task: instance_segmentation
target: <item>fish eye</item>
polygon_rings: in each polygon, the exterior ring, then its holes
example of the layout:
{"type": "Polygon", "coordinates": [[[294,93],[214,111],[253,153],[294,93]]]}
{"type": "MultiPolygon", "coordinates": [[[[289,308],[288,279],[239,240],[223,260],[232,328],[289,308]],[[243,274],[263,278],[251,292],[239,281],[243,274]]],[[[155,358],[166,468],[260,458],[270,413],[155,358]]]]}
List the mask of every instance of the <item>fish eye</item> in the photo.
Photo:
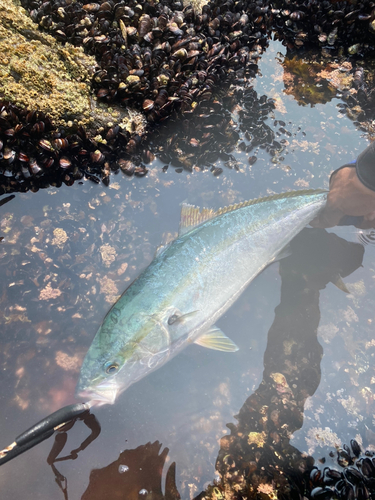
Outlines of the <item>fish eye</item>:
{"type": "Polygon", "coordinates": [[[167,322],[168,322],[168,325],[171,325],[177,321],[178,317],[176,314],[174,314],[170,316],[167,322]]]}
{"type": "Polygon", "coordinates": [[[110,375],[111,375],[117,372],[119,368],[119,364],[115,362],[110,362],[105,365],[105,372],[110,375]]]}

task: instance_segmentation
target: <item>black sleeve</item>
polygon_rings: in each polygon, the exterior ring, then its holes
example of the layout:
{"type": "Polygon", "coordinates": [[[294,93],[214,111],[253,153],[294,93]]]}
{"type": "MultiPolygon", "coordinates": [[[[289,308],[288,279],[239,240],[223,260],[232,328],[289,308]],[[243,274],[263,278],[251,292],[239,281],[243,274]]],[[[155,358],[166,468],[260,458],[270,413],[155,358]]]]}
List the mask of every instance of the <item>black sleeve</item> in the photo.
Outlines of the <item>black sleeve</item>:
{"type": "Polygon", "coordinates": [[[369,145],[358,157],[355,165],[358,178],[366,187],[374,191],[375,191],[375,141],[369,145]]]}

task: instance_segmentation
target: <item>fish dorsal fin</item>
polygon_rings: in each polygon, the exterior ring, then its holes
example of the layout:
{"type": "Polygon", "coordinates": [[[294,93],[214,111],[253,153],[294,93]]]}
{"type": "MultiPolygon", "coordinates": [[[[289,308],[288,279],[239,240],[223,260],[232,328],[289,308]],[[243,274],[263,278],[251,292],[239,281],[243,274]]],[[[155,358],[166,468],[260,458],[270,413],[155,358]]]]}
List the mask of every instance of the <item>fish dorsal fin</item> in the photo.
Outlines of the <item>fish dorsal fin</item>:
{"type": "Polygon", "coordinates": [[[181,212],[179,230],[179,235],[183,235],[191,230],[195,227],[208,220],[211,219],[217,215],[213,209],[209,209],[203,208],[201,211],[199,207],[184,203],[182,205],[181,212]]]}
{"type": "Polygon", "coordinates": [[[221,208],[216,211],[212,209],[203,208],[201,211],[199,207],[184,203],[182,205],[179,229],[179,235],[183,235],[202,223],[215,217],[241,208],[269,201],[280,199],[286,199],[311,194],[319,194],[329,192],[323,189],[307,189],[305,190],[300,190],[288,192],[250,200],[236,204],[231,205],[221,208]]]}
{"type": "Polygon", "coordinates": [[[215,214],[215,216],[230,212],[241,208],[262,203],[279,199],[287,199],[310,194],[318,194],[328,192],[327,190],[321,189],[308,189],[304,190],[291,191],[279,194],[276,194],[265,197],[249,200],[244,202],[232,205],[227,206],[219,209],[215,214]]]}

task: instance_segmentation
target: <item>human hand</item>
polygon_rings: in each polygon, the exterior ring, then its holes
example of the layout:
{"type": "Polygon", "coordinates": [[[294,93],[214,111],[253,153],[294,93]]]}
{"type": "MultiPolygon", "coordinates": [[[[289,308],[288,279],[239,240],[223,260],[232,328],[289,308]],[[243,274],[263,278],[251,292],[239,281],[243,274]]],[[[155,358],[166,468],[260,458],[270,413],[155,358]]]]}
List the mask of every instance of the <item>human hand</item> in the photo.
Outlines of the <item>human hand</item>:
{"type": "Polygon", "coordinates": [[[355,167],[348,166],[337,170],[332,176],[330,182],[330,190],[328,194],[327,203],[325,207],[319,215],[311,222],[311,226],[323,228],[332,227],[339,224],[340,220],[346,215],[353,216],[363,216],[363,220],[359,226],[363,229],[375,227],[375,192],[365,186],[358,178],[355,167]]]}

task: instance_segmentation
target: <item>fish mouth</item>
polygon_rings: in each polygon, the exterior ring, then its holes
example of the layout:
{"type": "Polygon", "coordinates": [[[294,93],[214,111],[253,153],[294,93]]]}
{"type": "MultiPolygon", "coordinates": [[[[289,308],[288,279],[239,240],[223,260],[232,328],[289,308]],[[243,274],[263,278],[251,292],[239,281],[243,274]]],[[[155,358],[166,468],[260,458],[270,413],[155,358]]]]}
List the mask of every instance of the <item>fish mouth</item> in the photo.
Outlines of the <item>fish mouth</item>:
{"type": "Polygon", "coordinates": [[[83,398],[85,400],[92,406],[101,406],[107,404],[114,404],[118,393],[118,388],[113,384],[101,384],[92,388],[89,387],[81,390],[78,389],[76,393],[76,398],[79,399],[83,398]]]}

